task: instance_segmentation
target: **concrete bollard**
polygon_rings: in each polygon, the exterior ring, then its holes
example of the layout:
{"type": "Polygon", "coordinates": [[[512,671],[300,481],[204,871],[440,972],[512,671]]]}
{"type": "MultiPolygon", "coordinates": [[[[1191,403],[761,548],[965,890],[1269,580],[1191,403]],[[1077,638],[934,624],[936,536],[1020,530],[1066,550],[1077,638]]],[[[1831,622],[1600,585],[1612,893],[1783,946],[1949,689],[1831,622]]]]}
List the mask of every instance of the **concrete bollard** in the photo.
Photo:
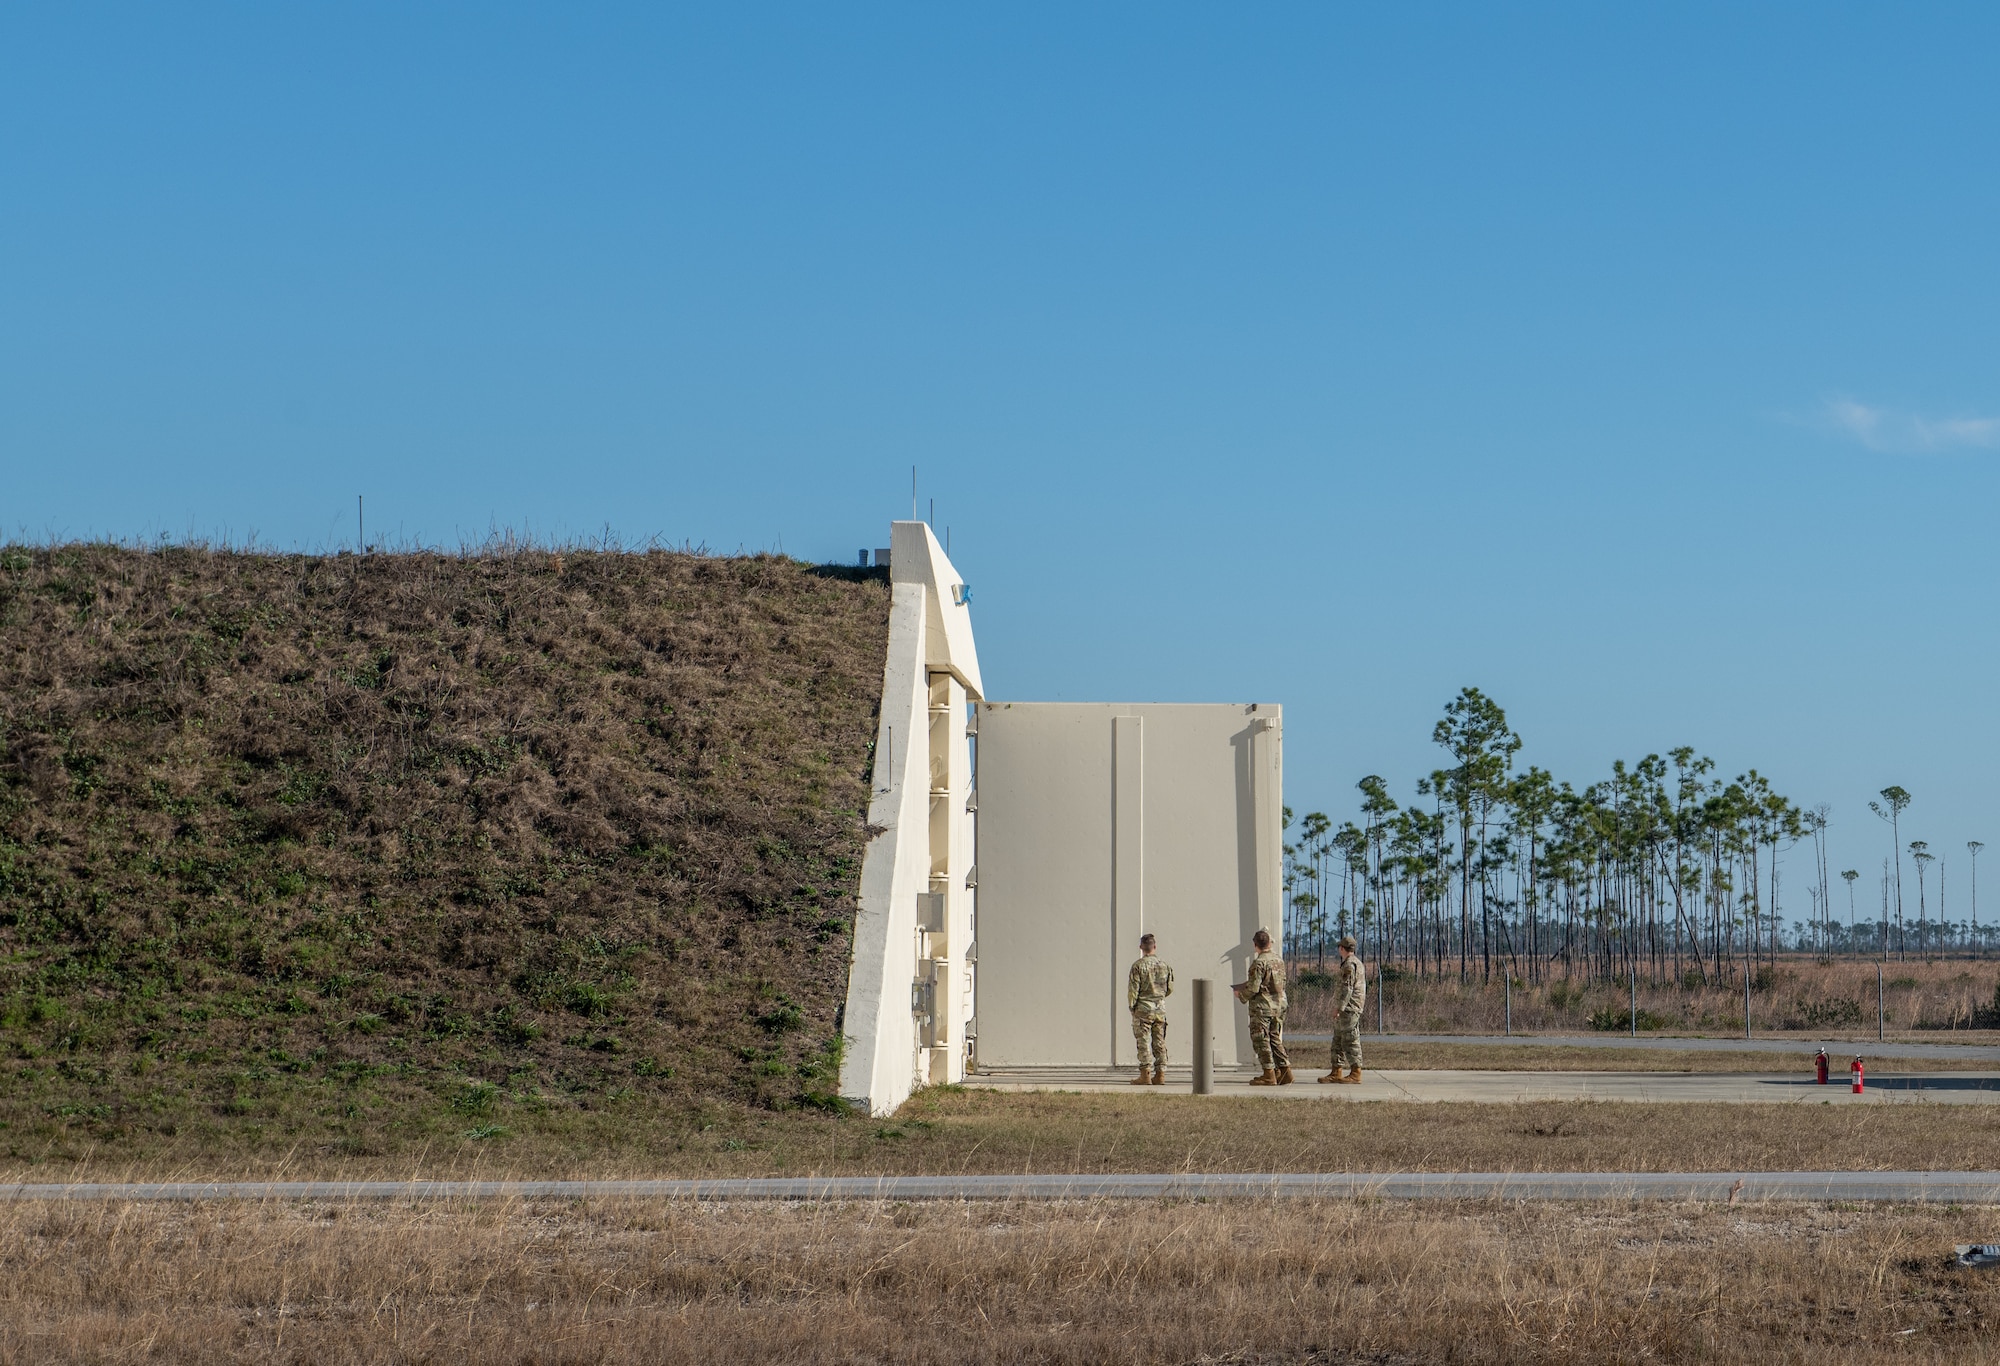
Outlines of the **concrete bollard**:
{"type": "Polygon", "coordinates": [[[1213,1057],[1212,985],[1211,979],[1193,979],[1193,1029],[1190,1043],[1193,1061],[1193,1095],[1208,1095],[1213,1093],[1212,1065],[1213,1057]]]}

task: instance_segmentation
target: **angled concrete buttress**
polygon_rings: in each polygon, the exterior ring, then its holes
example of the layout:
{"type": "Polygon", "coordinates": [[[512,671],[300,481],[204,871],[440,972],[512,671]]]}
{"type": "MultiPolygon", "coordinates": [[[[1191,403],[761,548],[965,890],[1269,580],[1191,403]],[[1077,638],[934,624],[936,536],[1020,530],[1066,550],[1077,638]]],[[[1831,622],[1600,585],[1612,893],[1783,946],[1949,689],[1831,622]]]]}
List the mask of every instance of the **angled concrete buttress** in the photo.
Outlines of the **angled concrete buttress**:
{"type": "Polygon", "coordinates": [[[959,1081],[965,1076],[973,1004],[971,970],[973,847],[968,703],[983,696],[964,583],[925,522],[892,523],[890,628],[868,816],[871,836],[864,857],[843,1026],[846,1042],[840,1094],[875,1116],[891,1113],[917,1086],[959,1081]]]}

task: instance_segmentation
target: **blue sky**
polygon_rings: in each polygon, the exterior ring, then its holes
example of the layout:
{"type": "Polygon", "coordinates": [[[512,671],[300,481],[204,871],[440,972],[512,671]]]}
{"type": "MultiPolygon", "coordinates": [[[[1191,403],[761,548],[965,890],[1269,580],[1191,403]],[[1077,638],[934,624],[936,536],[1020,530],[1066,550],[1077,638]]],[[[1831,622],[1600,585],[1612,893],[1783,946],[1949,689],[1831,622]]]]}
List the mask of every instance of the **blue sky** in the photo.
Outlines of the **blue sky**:
{"type": "Polygon", "coordinates": [[[1282,701],[1292,804],[1346,812],[1355,778],[1379,771],[1407,798],[1441,705],[1470,682],[1505,704],[1533,761],[1581,784],[1625,759],[1685,742],[1833,813],[1835,867],[1877,868],[1889,844],[1864,801],[1892,781],[1916,794],[1903,833],[1951,851],[1956,891],[1966,838],[1996,839],[1992,521],[2000,448],[2000,108],[1991,71],[2000,13],[1976,6],[896,7],[44,6],[0,10],[0,528],[26,537],[218,535],[294,548],[340,545],[362,492],[378,532],[450,545],[503,525],[561,537],[598,531],[845,560],[907,511],[910,466],[971,581],[988,685],[1002,697],[1282,701]]]}

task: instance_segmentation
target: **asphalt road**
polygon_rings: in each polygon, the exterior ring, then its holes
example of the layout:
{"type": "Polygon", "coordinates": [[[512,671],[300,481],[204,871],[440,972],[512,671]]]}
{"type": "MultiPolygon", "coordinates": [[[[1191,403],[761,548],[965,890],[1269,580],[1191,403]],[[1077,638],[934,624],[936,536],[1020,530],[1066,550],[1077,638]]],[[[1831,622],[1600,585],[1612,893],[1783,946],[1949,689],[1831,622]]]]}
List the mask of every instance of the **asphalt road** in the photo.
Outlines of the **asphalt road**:
{"type": "MultiPolygon", "coordinates": [[[[1963,1105],[2000,1105],[2000,1072],[1955,1071],[1890,1074],[1872,1071],[1862,1095],[1852,1095],[1846,1075],[1836,1067],[1829,1085],[1817,1085],[1804,1066],[1792,1073],[1473,1070],[1366,1068],[1360,1085],[1322,1085],[1313,1080],[1316,1068],[1298,1068],[1296,1084],[1279,1087],[1250,1087],[1251,1070],[1217,1069],[1215,1095],[1273,1100],[1344,1102],[1385,1101],[1508,1103],[1545,1100],[1860,1105],[1923,1103],[1963,1105]]],[[[1167,1084],[1158,1088],[1131,1087],[1132,1072],[1103,1068],[992,1069],[967,1078],[966,1085],[997,1090],[1157,1095],[1186,1094],[1192,1086],[1190,1068],[1169,1066],[1167,1084]]]]}
{"type": "MultiPolygon", "coordinates": [[[[1364,1048],[1370,1044],[1453,1044],[1513,1046],[1546,1046],[1734,1052],[1796,1052],[1807,1059],[1822,1043],[1833,1057],[1941,1057],[2000,1062],[2000,1045],[1902,1043],[1847,1039],[1820,1039],[1808,1037],[1716,1038],[1632,1036],[1618,1032],[1587,1035],[1444,1035],[1364,1033],[1364,1048]]],[[[1288,1042],[1329,1043],[1330,1033],[1291,1033],[1287,1035],[1288,1042]]]]}
{"type": "Polygon", "coordinates": [[[697,1200],[994,1200],[1257,1198],[1496,1198],[1537,1201],[1611,1199],[1731,1200],[1832,1200],[2000,1204],[2000,1172],[1981,1172],[1182,1174],[928,1176],[571,1181],[338,1181],[21,1184],[0,1186],[0,1201],[212,1201],[216,1200],[467,1201],[539,1198],[637,1198],[697,1200]]]}

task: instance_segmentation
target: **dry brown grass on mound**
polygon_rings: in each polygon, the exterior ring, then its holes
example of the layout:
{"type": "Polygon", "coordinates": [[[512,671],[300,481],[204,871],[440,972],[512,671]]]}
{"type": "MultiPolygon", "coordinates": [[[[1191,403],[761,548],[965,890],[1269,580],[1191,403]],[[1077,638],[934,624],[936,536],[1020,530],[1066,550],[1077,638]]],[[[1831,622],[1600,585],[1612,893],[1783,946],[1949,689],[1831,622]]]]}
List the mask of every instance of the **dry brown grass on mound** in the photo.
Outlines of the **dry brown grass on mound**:
{"type": "Polygon", "coordinates": [[[1284,1103],[1238,1096],[922,1092],[888,1120],[714,1107],[712,1123],[657,1109],[528,1116],[504,1139],[409,1142],[386,1155],[361,1157],[274,1146],[220,1148],[180,1139],[136,1151],[105,1146],[62,1160],[0,1164],[0,1181],[166,1179],[486,1177],[642,1177],[876,1174],[1357,1171],[1543,1171],[2000,1170],[2000,1130],[1989,1109],[1919,1103],[1873,1106],[1545,1101],[1498,1104],[1382,1102],[1284,1103]]]}
{"type": "Polygon", "coordinates": [[[145,1133],[221,1138],[252,1131],[314,1151],[397,1142],[394,1133],[505,1128],[513,1108],[588,1109],[627,1093],[777,1103],[832,1089],[834,1023],[844,984],[887,618],[886,582],[777,559],[610,553],[313,557],[77,546],[0,548],[0,1091],[15,1105],[3,1141],[16,1155],[145,1133]]]}
{"type": "Polygon", "coordinates": [[[481,1205],[14,1205],[0,1212],[0,1361],[350,1363],[906,1362],[910,1363],[1595,1361],[1812,1362],[1985,1362],[2000,1324],[2000,1276],[1951,1268],[1950,1247],[2000,1220],[2000,1210],[1913,1207],[1317,1202],[1114,1202],[687,1206],[656,1202],[542,1202],[481,1205]]]}

